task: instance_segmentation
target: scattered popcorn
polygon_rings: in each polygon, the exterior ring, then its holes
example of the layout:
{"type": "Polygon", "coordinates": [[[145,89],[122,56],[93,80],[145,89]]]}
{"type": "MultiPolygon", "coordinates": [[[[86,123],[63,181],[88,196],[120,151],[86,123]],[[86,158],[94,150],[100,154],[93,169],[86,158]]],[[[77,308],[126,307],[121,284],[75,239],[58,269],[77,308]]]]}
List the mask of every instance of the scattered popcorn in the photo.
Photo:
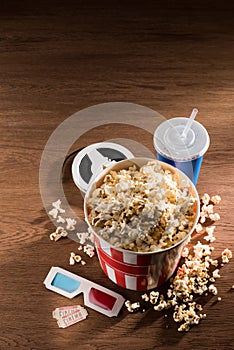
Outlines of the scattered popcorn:
{"type": "Polygon", "coordinates": [[[211,227],[206,227],[206,232],[209,234],[213,234],[215,230],[216,226],[209,226],[211,227]]]}
{"type": "Polygon", "coordinates": [[[189,251],[188,247],[184,247],[183,251],[182,252],[182,257],[185,257],[183,258],[188,257],[189,253],[189,251]]]}
{"type": "Polygon", "coordinates": [[[216,278],[220,278],[221,277],[219,273],[219,269],[217,269],[213,271],[213,277],[216,278]]]}
{"type": "Polygon", "coordinates": [[[223,298],[219,297],[218,296],[217,301],[221,301],[222,299],[223,298]]]}
{"type": "Polygon", "coordinates": [[[211,199],[212,203],[217,204],[219,204],[221,201],[221,197],[218,195],[214,195],[216,196],[212,196],[211,199]]]}
{"type": "Polygon", "coordinates": [[[59,198],[57,201],[52,203],[52,205],[58,212],[63,213],[65,212],[65,210],[61,208],[61,201],[59,198]]]}
{"type": "Polygon", "coordinates": [[[128,311],[132,313],[139,310],[140,308],[140,302],[131,303],[130,300],[126,300],[128,301],[125,301],[125,306],[126,306],[128,311]]]}
{"type": "MultiPolygon", "coordinates": [[[[209,256],[210,256],[213,249],[213,247],[208,246],[210,245],[205,245],[198,241],[196,245],[193,247],[194,253],[194,255],[195,259],[202,259],[202,257],[209,256]]],[[[196,261],[195,261],[195,265],[197,264],[200,262],[196,261]]],[[[195,267],[197,266],[193,266],[195,267]]]]}
{"type": "Polygon", "coordinates": [[[75,265],[75,260],[71,255],[69,259],[69,264],[71,265],[75,265]]]}
{"type": "Polygon", "coordinates": [[[88,230],[88,232],[77,232],[77,234],[76,234],[79,240],[81,245],[83,245],[87,242],[85,241],[89,241],[94,242],[94,238],[93,234],[91,230],[88,230]]]}
{"type": "Polygon", "coordinates": [[[198,223],[195,228],[196,232],[199,233],[203,230],[203,228],[201,224],[199,223],[198,223]]]}
{"type": "Polygon", "coordinates": [[[78,248],[79,251],[82,251],[83,250],[83,246],[80,245],[78,248]]]}
{"type": "Polygon", "coordinates": [[[213,214],[213,209],[214,205],[211,204],[207,206],[206,211],[208,214],[213,214]]]}
{"type": "Polygon", "coordinates": [[[65,219],[63,218],[59,215],[57,219],[57,223],[65,223],[65,219]]]}
{"type": "Polygon", "coordinates": [[[69,234],[67,232],[63,227],[59,226],[58,226],[55,232],[51,233],[50,235],[50,239],[56,241],[63,237],[65,237],[69,234]]]}
{"type": "Polygon", "coordinates": [[[150,291],[150,303],[152,304],[156,304],[157,301],[159,297],[159,292],[152,291],[151,293],[150,291]]]}
{"type": "Polygon", "coordinates": [[[148,302],[150,298],[148,296],[146,292],[145,294],[141,295],[141,298],[147,302],[147,300],[148,302]]]}
{"type": "Polygon", "coordinates": [[[210,263],[210,264],[216,267],[218,266],[218,260],[212,260],[211,258],[210,263]]]}
{"type": "Polygon", "coordinates": [[[201,217],[200,221],[201,223],[205,223],[206,219],[206,217],[201,217]]]}
{"type": "Polygon", "coordinates": [[[189,323],[186,322],[182,324],[178,329],[179,332],[183,331],[187,331],[186,332],[190,330],[190,328],[189,323]]]}
{"type": "Polygon", "coordinates": [[[85,264],[86,266],[86,262],[83,260],[82,259],[80,263],[82,263],[80,264],[84,266],[85,264]]]}
{"type": "Polygon", "coordinates": [[[132,307],[131,308],[132,304],[130,301],[131,300],[126,300],[125,303],[125,305],[127,309],[129,312],[133,312],[132,307]]]}
{"type": "Polygon", "coordinates": [[[205,193],[201,198],[202,201],[204,205],[208,205],[210,200],[210,198],[209,194],[205,193]]]}
{"type": "MultiPolygon", "coordinates": [[[[189,331],[192,325],[199,324],[202,319],[206,318],[206,314],[202,313],[203,307],[194,300],[195,296],[208,295],[208,292],[217,295],[218,291],[214,283],[216,278],[220,278],[219,269],[215,269],[213,272],[209,271],[210,266],[218,267],[218,260],[213,260],[211,257],[214,248],[206,244],[202,244],[199,240],[193,248],[193,253],[189,253],[189,249],[185,247],[182,254],[184,254],[185,262],[182,266],[178,268],[177,272],[175,277],[170,279],[170,287],[167,291],[166,298],[157,291],[151,291],[149,295],[146,293],[141,296],[142,300],[154,304],[154,310],[159,311],[170,308],[174,308],[173,317],[174,321],[181,323],[177,331],[189,331]]],[[[225,249],[222,255],[231,259],[231,250],[225,249]]],[[[206,227],[206,233],[213,234],[216,226],[206,227]]],[[[220,301],[222,297],[218,297],[218,301],[220,301]]],[[[128,307],[132,304],[129,302],[128,307]]]]}
{"type": "Polygon", "coordinates": [[[136,302],[131,305],[132,310],[134,310],[140,308],[140,302],[136,302]]]}
{"type": "Polygon", "coordinates": [[[77,263],[81,262],[82,259],[80,255],[75,255],[74,259],[77,263]]]}
{"type": "Polygon", "coordinates": [[[217,213],[213,213],[215,214],[210,214],[209,217],[212,221],[216,221],[220,220],[220,215],[217,213]]]}
{"type": "Polygon", "coordinates": [[[232,257],[232,252],[227,248],[223,250],[222,255],[222,262],[224,263],[228,263],[229,261],[232,257]]]}
{"type": "Polygon", "coordinates": [[[218,291],[216,287],[212,284],[211,284],[208,289],[209,291],[210,292],[215,295],[219,294],[218,293],[218,291]]]}
{"type": "Polygon", "coordinates": [[[50,237],[50,240],[54,240],[56,236],[56,232],[52,232],[54,233],[51,233],[49,237],[50,237]]]}
{"type": "Polygon", "coordinates": [[[71,218],[67,218],[66,220],[67,224],[66,229],[69,231],[73,231],[75,230],[76,220],[71,218]]]}
{"type": "Polygon", "coordinates": [[[92,246],[87,244],[88,245],[85,245],[83,249],[86,254],[91,258],[95,255],[95,251],[93,250],[96,249],[92,246]]]}
{"type": "Polygon", "coordinates": [[[71,265],[75,265],[75,263],[81,263],[82,259],[82,258],[81,256],[76,254],[73,252],[70,253],[69,264],[71,265]]]}
{"type": "Polygon", "coordinates": [[[196,208],[197,204],[196,199],[191,192],[189,188],[189,184],[183,183],[178,183],[177,175],[168,170],[164,170],[160,164],[154,161],[150,161],[139,169],[135,165],[119,171],[111,171],[105,177],[101,186],[93,191],[87,201],[87,208],[89,221],[96,231],[103,239],[120,248],[141,252],[162,250],[172,246],[180,241],[187,236],[193,226],[196,215],[196,208]]]}
{"type": "Polygon", "coordinates": [[[55,208],[51,209],[48,213],[49,215],[53,217],[53,219],[56,219],[58,214],[58,210],[55,208]]]}
{"type": "Polygon", "coordinates": [[[208,236],[204,236],[204,239],[211,243],[212,243],[217,239],[212,235],[206,235],[208,236]]]}
{"type": "Polygon", "coordinates": [[[204,236],[204,239],[211,243],[215,241],[216,239],[213,235],[214,229],[215,231],[216,226],[212,226],[210,227],[206,227],[206,232],[209,234],[206,236],[204,236]]]}
{"type": "MultiPolygon", "coordinates": [[[[214,205],[219,203],[221,201],[221,197],[217,195],[210,198],[210,196],[206,193],[201,197],[202,207],[201,205],[200,222],[201,224],[205,223],[208,218],[213,221],[217,221],[220,220],[220,217],[218,213],[214,213],[214,205]],[[211,203],[211,204],[208,203],[212,202],[211,203]]],[[[198,232],[202,232],[199,230],[203,229],[199,226],[198,227],[198,232]]]]}
{"type": "Polygon", "coordinates": [[[161,311],[167,307],[167,305],[166,301],[163,301],[161,302],[157,305],[154,306],[154,310],[157,311],[161,311]]]}

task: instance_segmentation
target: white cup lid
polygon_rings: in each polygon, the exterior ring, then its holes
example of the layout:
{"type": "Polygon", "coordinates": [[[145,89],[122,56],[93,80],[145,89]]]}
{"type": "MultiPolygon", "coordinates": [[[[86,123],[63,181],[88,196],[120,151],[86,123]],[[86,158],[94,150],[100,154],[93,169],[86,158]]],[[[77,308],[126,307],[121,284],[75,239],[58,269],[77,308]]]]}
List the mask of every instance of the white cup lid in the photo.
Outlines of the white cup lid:
{"type": "Polygon", "coordinates": [[[181,136],[186,124],[187,124],[188,118],[172,118],[161,123],[155,131],[154,136],[154,146],[157,152],[166,157],[173,160],[180,161],[188,161],[197,158],[201,156],[206,152],[208,148],[210,143],[210,139],[208,133],[204,127],[197,121],[193,121],[190,129],[187,134],[187,137],[183,139],[181,136]]]}
{"type": "Polygon", "coordinates": [[[99,174],[106,168],[118,161],[126,159],[133,158],[134,156],[128,149],[119,144],[107,142],[98,143],[92,144],[81,150],[76,156],[73,161],[72,166],[72,174],[73,180],[76,185],[81,191],[86,193],[87,190],[90,185],[97,176],[99,174]]]}

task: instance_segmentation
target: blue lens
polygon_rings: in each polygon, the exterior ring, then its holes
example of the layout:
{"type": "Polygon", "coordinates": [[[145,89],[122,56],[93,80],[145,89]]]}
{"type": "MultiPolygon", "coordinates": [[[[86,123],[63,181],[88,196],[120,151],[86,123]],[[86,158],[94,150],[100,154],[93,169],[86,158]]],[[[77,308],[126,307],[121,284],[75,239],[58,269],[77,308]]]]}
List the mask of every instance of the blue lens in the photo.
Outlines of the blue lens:
{"type": "Polygon", "coordinates": [[[51,284],[51,285],[69,293],[71,293],[79,289],[80,285],[80,282],[76,280],[61,273],[56,273],[56,274],[51,284]]]}

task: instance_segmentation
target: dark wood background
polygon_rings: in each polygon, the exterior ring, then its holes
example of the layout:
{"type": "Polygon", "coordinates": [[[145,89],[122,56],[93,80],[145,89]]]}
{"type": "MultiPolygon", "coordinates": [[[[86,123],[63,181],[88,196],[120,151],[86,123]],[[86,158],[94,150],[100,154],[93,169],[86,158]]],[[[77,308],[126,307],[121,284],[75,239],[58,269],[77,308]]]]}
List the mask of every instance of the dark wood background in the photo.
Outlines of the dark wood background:
{"type": "MultiPolygon", "coordinates": [[[[233,260],[222,268],[222,276],[217,285],[222,301],[217,303],[215,297],[203,300],[207,319],[188,333],[184,334],[177,332],[177,325],[172,321],[171,313],[166,320],[162,314],[150,310],[146,313],[131,315],[124,308],[118,318],[110,319],[89,309],[88,319],[65,330],[58,328],[51,315],[52,310],[59,306],[82,303],[82,296],[71,301],[45,289],[42,282],[51,266],[61,266],[119,292],[127,298],[138,300],[140,295],[116,286],[104,276],[95,257],[84,266],[69,267],[68,262],[69,253],[77,248],[77,244],[68,238],[53,244],[49,239],[49,234],[55,228],[43,209],[38,183],[40,159],[47,140],[55,128],[70,115],[82,109],[99,103],[117,101],[132,102],[150,107],[168,118],[174,116],[187,116],[195,105],[199,110],[198,120],[208,129],[211,139],[211,145],[205,157],[197,187],[199,193],[220,194],[223,200],[220,211],[221,219],[217,226],[214,257],[219,257],[223,249],[228,247],[234,251],[233,234],[234,191],[233,170],[234,153],[233,149],[234,71],[234,37],[233,4],[223,1],[94,1],[36,1],[0,1],[0,138],[1,146],[0,169],[1,188],[0,295],[0,349],[39,350],[70,349],[181,349],[234,349],[233,314],[233,260]]],[[[104,126],[102,130],[88,134],[85,140],[87,144],[105,139],[106,131],[104,126]]],[[[65,180],[68,193],[76,199],[76,191],[68,174],[65,180]]],[[[153,152],[152,139],[143,138],[153,152]]],[[[140,139],[138,131],[132,130],[132,138],[140,139]]]]}

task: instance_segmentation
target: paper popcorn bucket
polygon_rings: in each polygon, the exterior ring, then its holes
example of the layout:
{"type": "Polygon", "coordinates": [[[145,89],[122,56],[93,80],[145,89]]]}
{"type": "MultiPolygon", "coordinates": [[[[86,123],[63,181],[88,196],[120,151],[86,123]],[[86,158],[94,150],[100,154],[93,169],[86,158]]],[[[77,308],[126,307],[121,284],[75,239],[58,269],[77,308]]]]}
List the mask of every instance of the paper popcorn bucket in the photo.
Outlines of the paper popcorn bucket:
{"type": "Polygon", "coordinates": [[[178,265],[183,248],[187,242],[195,227],[198,221],[200,212],[199,199],[196,189],[191,180],[188,179],[186,175],[174,167],[162,162],[157,161],[162,165],[163,169],[167,169],[178,175],[179,182],[186,178],[189,185],[189,189],[196,199],[196,215],[193,226],[187,236],[175,245],[166,249],[153,252],[137,252],[115,247],[115,246],[106,241],[95,232],[95,229],[88,220],[88,215],[87,200],[95,188],[100,187],[106,174],[112,170],[128,169],[131,165],[135,164],[140,167],[144,165],[152,159],[142,158],[134,158],[129,160],[125,160],[118,163],[111,167],[96,180],[89,189],[86,195],[84,204],[85,218],[94,235],[95,245],[101,267],[104,272],[113,282],[122,287],[132,290],[139,291],[148,290],[159,286],[166,282],[171,277],[178,265]]]}

